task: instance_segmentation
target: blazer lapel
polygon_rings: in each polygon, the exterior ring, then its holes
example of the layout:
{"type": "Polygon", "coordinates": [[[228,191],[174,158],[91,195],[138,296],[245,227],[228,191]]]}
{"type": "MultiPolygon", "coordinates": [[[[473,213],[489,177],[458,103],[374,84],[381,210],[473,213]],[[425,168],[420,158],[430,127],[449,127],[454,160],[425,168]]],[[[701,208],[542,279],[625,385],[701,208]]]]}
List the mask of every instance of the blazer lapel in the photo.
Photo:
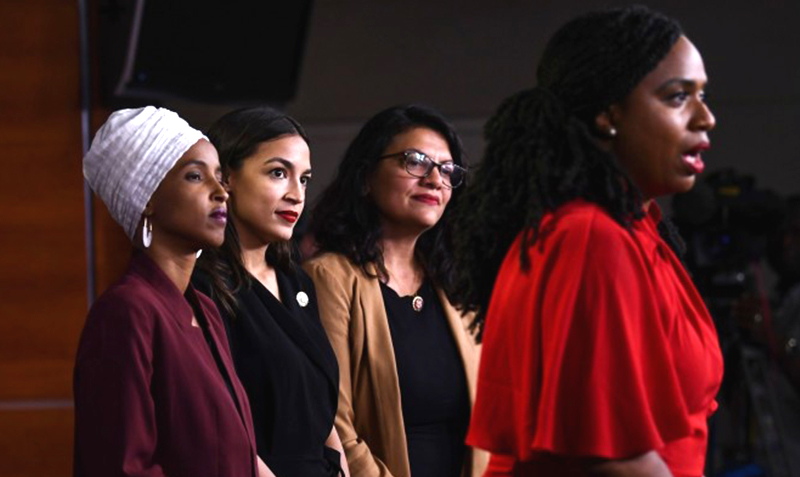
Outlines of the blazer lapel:
{"type": "MultiPolygon", "coordinates": [[[[373,383],[376,402],[387,404],[379,406],[383,424],[376,427],[381,436],[384,449],[406,449],[407,443],[401,401],[401,395],[392,338],[385,307],[378,279],[366,276],[358,269],[359,277],[364,280],[363,291],[359,298],[365,329],[365,342],[369,363],[367,370],[370,375],[370,382],[373,383]]],[[[397,461],[389,465],[401,465],[407,476],[410,468],[406,453],[399,453],[394,456],[397,461]]],[[[375,273],[374,265],[370,265],[372,274],[375,273]]]]}
{"type": "MultiPolygon", "coordinates": [[[[209,318],[209,313],[197,297],[194,289],[190,284],[186,294],[186,298],[191,301],[197,311],[203,314],[202,319],[208,327],[212,340],[214,346],[219,354],[224,369],[219,371],[227,374],[227,379],[231,381],[231,386],[234,392],[236,402],[233,403],[246,430],[251,433],[249,421],[251,419],[245,417],[244,408],[245,397],[243,388],[237,385],[238,380],[233,363],[230,358],[229,352],[224,351],[230,348],[222,345],[223,339],[227,340],[227,336],[220,336],[216,327],[209,318]]],[[[218,369],[216,361],[213,355],[213,351],[209,349],[207,353],[203,353],[207,365],[212,367],[216,370],[218,369]]],[[[197,328],[196,332],[202,334],[202,329],[197,328]]],[[[220,376],[224,385],[225,376],[220,376]]],[[[205,338],[201,337],[204,346],[205,344],[205,338]]]]}
{"type": "MultiPolygon", "coordinates": [[[[208,311],[200,302],[190,284],[185,295],[174,285],[158,266],[145,254],[141,252],[135,252],[132,261],[132,266],[135,272],[143,278],[153,288],[153,292],[168,310],[172,310],[172,315],[179,325],[191,339],[187,340],[187,345],[194,348],[197,355],[202,361],[204,366],[212,370],[213,376],[221,372],[217,366],[216,361],[204,338],[202,328],[192,326],[193,308],[202,314],[209,328],[214,345],[220,354],[225,372],[231,381],[235,396],[236,402],[231,401],[248,433],[252,433],[249,422],[249,417],[245,418],[243,411],[243,390],[235,384],[238,380],[228,354],[222,352],[221,339],[208,317],[208,311]]],[[[219,374],[221,383],[224,387],[224,377],[219,374]]]]}
{"type": "Polygon", "coordinates": [[[165,308],[173,312],[169,315],[173,317],[181,328],[187,329],[191,327],[192,309],[182,293],[153,260],[142,251],[136,250],[133,254],[131,261],[131,271],[140,277],[152,288],[153,296],[157,298],[165,308]]]}
{"type": "Polygon", "coordinates": [[[274,320],[290,338],[324,374],[334,394],[338,396],[338,366],[335,356],[321,325],[314,327],[314,320],[319,321],[318,316],[308,316],[317,312],[317,304],[312,302],[313,292],[309,290],[302,290],[299,283],[296,283],[280,270],[276,270],[279,288],[282,296],[282,305],[260,282],[254,281],[252,288],[263,304],[268,302],[274,304],[266,312],[273,316],[274,320]],[[309,300],[305,307],[299,307],[297,296],[299,292],[305,293],[309,300]]]}
{"type": "Polygon", "coordinates": [[[476,349],[476,345],[473,337],[466,328],[463,315],[451,305],[442,289],[436,288],[437,294],[445,314],[459,352],[466,376],[470,399],[471,406],[474,404],[476,389],[478,359],[476,349]]]}

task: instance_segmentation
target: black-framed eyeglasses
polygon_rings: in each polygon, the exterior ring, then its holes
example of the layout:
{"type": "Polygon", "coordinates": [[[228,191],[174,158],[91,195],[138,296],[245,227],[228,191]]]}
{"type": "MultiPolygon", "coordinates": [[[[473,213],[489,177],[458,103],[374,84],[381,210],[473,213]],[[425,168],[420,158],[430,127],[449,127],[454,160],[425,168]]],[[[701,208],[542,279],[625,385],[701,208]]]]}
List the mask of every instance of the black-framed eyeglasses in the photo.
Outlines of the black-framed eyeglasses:
{"type": "Polygon", "coordinates": [[[419,178],[424,178],[428,177],[434,168],[437,168],[445,186],[452,189],[461,185],[466,178],[467,170],[451,161],[442,163],[438,163],[426,154],[416,150],[408,150],[400,152],[389,154],[379,157],[381,159],[402,156],[405,169],[411,176],[419,178]]]}

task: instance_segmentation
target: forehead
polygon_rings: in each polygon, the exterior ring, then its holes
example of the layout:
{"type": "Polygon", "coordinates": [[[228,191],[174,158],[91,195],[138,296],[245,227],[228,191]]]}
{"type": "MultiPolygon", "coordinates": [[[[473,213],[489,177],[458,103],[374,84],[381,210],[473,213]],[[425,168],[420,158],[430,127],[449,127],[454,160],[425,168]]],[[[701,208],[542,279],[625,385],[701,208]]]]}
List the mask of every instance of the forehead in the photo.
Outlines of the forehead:
{"type": "Polygon", "coordinates": [[[201,139],[186,151],[177,162],[173,169],[176,169],[191,161],[199,161],[211,167],[219,167],[219,160],[217,152],[214,146],[210,142],[205,139],[201,139]]]}
{"type": "Polygon", "coordinates": [[[707,82],[707,78],[703,60],[698,50],[685,36],[681,36],[661,62],[641,81],[640,85],[648,88],[658,88],[668,81],[673,80],[691,81],[702,86],[707,82]]]}
{"type": "Polygon", "coordinates": [[[262,161],[278,158],[282,159],[294,165],[299,169],[306,169],[310,168],[310,148],[304,139],[298,135],[294,134],[292,135],[286,135],[267,141],[261,142],[257,147],[251,158],[259,159],[262,161]]]}
{"type": "Polygon", "coordinates": [[[415,127],[395,136],[387,147],[384,153],[395,153],[410,149],[416,149],[440,161],[444,158],[450,159],[451,154],[447,141],[441,134],[431,129],[423,127],[415,127]]]}

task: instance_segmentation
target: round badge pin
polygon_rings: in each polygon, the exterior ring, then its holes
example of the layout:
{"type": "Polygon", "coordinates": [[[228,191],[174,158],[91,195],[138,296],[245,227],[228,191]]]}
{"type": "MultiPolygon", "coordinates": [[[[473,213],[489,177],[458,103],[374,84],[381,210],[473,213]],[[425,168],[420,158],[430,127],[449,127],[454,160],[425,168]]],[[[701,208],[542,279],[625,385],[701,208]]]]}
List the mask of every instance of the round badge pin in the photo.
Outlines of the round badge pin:
{"type": "Polygon", "coordinates": [[[412,306],[414,310],[414,311],[419,312],[422,310],[424,303],[424,299],[420,296],[418,295],[413,298],[412,302],[412,306]]]}
{"type": "Polygon", "coordinates": [[[309,298],[308,296],[305,292],[301,291],[296,294],[296,299],[298,303],[301,307],[306,307],[309,302],[309,298]]]}

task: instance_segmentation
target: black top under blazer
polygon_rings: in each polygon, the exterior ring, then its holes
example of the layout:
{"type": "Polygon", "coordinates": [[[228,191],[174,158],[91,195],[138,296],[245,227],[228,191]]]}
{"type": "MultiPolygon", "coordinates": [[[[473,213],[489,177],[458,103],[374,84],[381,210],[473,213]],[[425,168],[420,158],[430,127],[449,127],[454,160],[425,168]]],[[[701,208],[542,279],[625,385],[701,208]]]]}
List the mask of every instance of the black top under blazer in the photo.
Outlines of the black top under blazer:
{"type": "Polygon", "coordinates": [[[198,269],[192,279],[193,285],[213,298],[220,310],[229,340],[236,371],[248,395],[251,404],[258,454],[277,476],[335,477],[339,472],[339,453],[323,445],[332,430],[337,407],[339,371],[336,358],[319,318],[315,289],[308,275],[299,268],[291,272],[276,270],[281,300],[277,300],[257,279],[251,277],[251,284],[235,294],[238,306],[233,317],[229,315],[212,292],[210,277],[198,269]]]}

